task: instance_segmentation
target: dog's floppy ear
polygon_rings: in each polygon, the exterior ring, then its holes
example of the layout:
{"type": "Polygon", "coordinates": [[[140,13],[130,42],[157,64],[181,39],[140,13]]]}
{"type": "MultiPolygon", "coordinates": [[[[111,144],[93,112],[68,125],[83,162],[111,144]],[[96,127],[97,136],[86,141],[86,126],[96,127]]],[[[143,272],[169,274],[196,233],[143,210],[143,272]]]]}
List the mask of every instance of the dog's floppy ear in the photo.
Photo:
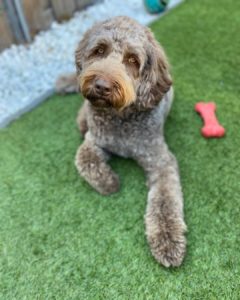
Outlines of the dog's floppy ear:
{"type": "Polygon", "coordinates": [[[80,74],[82,70],[82,66],[86,49],[89,42],[90,37],[92,32],[92,29],[89,29],[84,35],[82,39],[78,45],[76,50],[75,53],[75,62],[77,70],[77,74],[79,75],[80,74]]]}
{"type": "Polygon", "coordinates": [[[160,45],[155,39],[151,31],[146,28],[146,33],[148,41],[148,45],[146,51],[146,59],[145,64],[141,73],[140,85],[139,86],[138,91],[139,105],[145,109],[152,108],[159,103],[159,102],[168,91],[172,85],[172,81],[169,68],[169,64],[165,53],[163,49],[160,45]]]}

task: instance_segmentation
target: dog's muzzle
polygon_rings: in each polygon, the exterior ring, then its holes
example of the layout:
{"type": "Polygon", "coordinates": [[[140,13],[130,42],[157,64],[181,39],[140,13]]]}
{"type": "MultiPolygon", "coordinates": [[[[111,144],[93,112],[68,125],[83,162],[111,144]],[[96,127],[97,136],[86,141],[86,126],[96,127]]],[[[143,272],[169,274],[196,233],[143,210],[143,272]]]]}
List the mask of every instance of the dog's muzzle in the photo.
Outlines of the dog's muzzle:
{"type": "Polygon", "coordinates": [[[96,95],[100,97],[107,97],[111,95],[112,91],[112,84],[109,80],[102,78],[97,78],[94,83],[94,88],[96,92],[96,95]]]}
{"type": "Polygon", "coordinates": [[[110,99],[113,92],[113,85],[111,81],[102,77],[96,77],[93,81],[91,90],[88,96],[88,99],[92,102],[96,101],[97,99],[107,101],[110,99]]]}
{"type": "Polygon", "coordinates": [[[105,78],[100,76],[96,76],[96,77],[92,79],[90,84],[88,85],[88,89],[82,91],[84,95],[93,105],[98,104],[98,102],[101,102],[101,104],[106,103],[106,105],[110,104],[114,90],[114,86],[110,79],[105,78]]]}
{"type": "Polygon", "coordinates": [[[109,107],[115,107],[116,109],[120,109],[131,104],[135,99],[136,97],[133,85],[131,79],[126,72],[125,67],[120,63],[112,59],[108,58],[93,63],[88,67],[84,71],[81,75],[79,79],[80,87],[81,91],[85,98],[89,100],[94,106],[109,107]]]}

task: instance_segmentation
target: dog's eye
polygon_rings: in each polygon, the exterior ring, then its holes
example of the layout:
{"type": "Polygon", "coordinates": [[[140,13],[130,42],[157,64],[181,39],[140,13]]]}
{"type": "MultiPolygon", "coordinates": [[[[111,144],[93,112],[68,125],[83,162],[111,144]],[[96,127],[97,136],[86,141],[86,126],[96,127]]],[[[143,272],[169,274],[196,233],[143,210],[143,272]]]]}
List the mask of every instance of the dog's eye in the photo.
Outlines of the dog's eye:
{"type": "Polygon", "coordinates": [[[138,57],[137,57],[134,55],[130,55],[125,58],[125,62],[128,62],[126,63],[138,69],[140,66],[139,60],[138,57]]]}
{"type": "Polygon", "coordinates": [[[96,50],[97,54],[101,55],[104,54],[104,49],[105,48],[101,47],[96,50]]]}
{"type": "Polygon", "coordinates": [[[100,58],[106,56],[107,52],[108,54],[108,49],[106,45],[99,45],[93,49],[90,53],[89,58],[99,57],[100,58]]]}
{"type": "Polygon", "coordinates": [[[128,60],[129,63],[132,64],[136,64],[137,62],[136,58],[134,57],[129,57],[128,60]]]}
{"type": "Polygon", "coordinates": [[[123,62],[126,66],[126,67],[130,74],[132,74],[136,79],[139,75],[139,73],[140,63],[139,58],[137,56],[133,54],[128,54],[124,56],[123,62]]]}

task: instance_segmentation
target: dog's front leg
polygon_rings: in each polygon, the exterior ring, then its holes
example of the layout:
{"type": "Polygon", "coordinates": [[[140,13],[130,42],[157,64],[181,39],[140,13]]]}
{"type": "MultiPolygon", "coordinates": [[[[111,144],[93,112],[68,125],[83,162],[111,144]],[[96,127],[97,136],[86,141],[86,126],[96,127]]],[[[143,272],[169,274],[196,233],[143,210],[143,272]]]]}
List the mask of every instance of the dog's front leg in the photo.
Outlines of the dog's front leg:
{"type": "Polygon", "coordinates": [[[146,160],[140,162],[146,170],[148,177],[149,190],[147,207],[145,216],[146,232],[147,238],[153,255],[157,261],[167,267],[172,266],[179,266],[182,262],[185,254],[186,246],[186,241],[184,235],[186,228],[184,221],[183,208],[183,199],[180,182],[177,163],[175,158],[171,152],[170,153],[165,143],[164,142],[159,151],[159,154],[154,155],[152,158],[148,156],[146,160]]]}
{"type": "Polygon", "coordinates": [[[87,115],[87,104],[86,99],[83,104],[78,113],[77,120],[77,124],[82,135],[84,137],[88,130],[87,115]]]}
{"type": "Polygon", "coordinates": [[[119,188],[119,179],[117,174],[115,174],[107,163],[109,156],[103,149],[94,144],[94,142],[86,139],[82,145],[79,148],[76,155],[75,164],[81,176],[95,189],[101,194],[106,195],[116,192],[119,188]]]}

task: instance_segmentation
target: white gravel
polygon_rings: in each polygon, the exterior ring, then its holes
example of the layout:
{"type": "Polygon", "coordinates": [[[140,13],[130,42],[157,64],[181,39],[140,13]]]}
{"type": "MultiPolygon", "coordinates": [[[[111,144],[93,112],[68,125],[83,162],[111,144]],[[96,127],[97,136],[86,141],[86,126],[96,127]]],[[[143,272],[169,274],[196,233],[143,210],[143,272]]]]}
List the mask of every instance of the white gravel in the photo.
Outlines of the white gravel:
{"type": "MultiPolygon", "coordinates": [[[[143,24],[148,24],[157,17],[147,13],[142,0],[106,0],[103,2],[90,7],[83,11],[76,13],[72,19],[63,24],[53,23],[50,30],[38,34],[31,45],[27,46],[20,45],[18,46],[14,45],[0,54],[0,127],[4,127],[12,120],[18,117],[23,113],[31,109],[54,92],[54,83],[59,75],[74,70],[74,51],[78,42],[85,31],[95,22],[119,15],[127,15],[137,20],[143,24]]],[[[171,0],[169,6],[171,8],[183,1],[181,0],[171,0]]]]}

